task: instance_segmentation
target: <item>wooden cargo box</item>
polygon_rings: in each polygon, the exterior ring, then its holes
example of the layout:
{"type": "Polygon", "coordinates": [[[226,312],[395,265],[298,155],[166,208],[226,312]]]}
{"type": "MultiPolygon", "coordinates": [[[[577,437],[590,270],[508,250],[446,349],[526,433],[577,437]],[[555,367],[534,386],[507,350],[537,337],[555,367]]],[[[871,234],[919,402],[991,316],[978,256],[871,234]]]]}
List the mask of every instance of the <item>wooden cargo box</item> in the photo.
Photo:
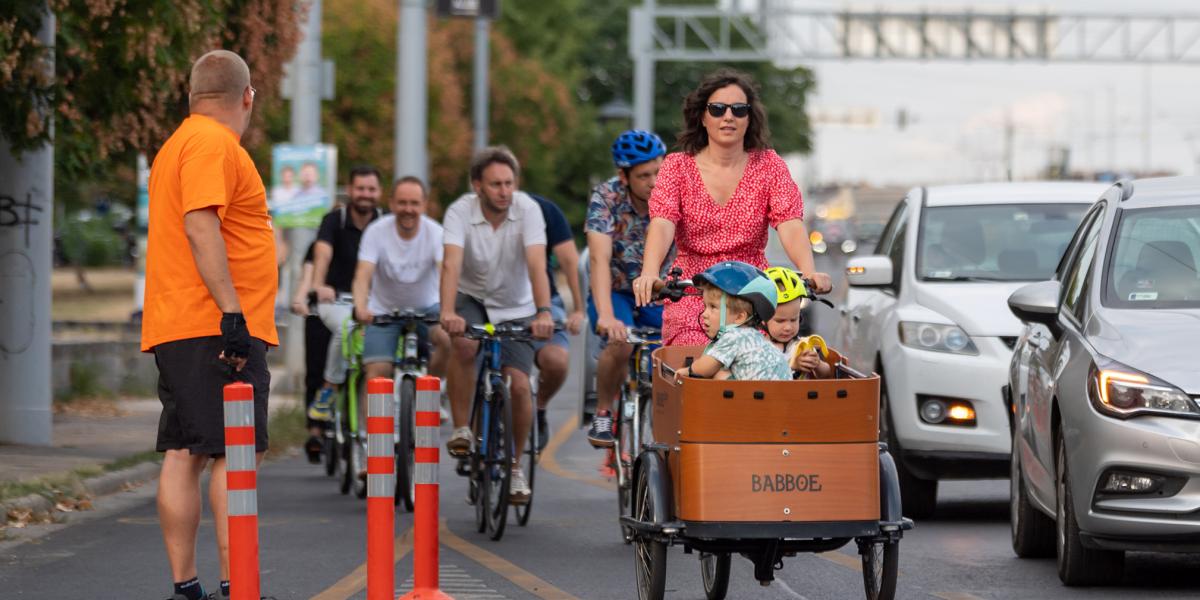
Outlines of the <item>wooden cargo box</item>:
{"type": "Polygon", "coordinates": [[[672,478],[676,517],[685,521],[723,522],[818,521],[863,521],[879,519],[878,456],[878,376],[852,378],[849,372],[839,368],[839,379],[784,381],[718,381],[690,378],[676,383],[673,371],[702,352],[702,347],[663,347],[654,352],[653,440],[667,446],[667,462],[672,478]]]}

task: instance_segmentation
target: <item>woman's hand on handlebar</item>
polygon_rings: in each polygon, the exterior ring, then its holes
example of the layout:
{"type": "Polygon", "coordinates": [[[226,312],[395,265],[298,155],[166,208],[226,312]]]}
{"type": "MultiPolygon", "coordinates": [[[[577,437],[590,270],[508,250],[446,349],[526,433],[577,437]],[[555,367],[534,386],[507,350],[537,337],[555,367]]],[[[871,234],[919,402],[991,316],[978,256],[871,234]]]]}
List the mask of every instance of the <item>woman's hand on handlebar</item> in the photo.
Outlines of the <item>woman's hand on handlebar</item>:
{"type": "Polygon", "coordinates": [[[614,317],[606,317],[600,316],[597,321],[596,328],[597,333],[602,337],[606,337],[609,342],[625,342],[628,338],[628,330],[624,323],[620,320],[614,317]]]}
{"type": "Polygon", "coordinates": [[[824,294],[829,293],[832,289],[832,279],[830,275],[826,273],[815,272],[811,274],[810,279],[814,288],[812,291],[817,294],[824,294]]]}
{"type": "Polygon", "coordinates": [[[664,285],[658,277],[643,275],[634,280],[633,285],[633,290],[635,298],[635,302],[637,306],[645,306],[654,302],[654,293],[664,285]]]}

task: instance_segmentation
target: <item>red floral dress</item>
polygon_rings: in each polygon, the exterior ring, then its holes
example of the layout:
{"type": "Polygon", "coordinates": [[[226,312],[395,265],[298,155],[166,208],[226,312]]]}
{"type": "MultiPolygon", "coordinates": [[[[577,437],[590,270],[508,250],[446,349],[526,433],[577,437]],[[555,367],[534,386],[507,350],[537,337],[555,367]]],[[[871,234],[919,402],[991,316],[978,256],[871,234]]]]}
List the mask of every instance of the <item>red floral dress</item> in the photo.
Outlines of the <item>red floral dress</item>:
{"type": "MultiPolygon", "coordinates": [[[[782,159],[772,150],[751,151],[742,178],[725,205],[718,205],[707,191],[693,156],[685,153],[671,153],[664,159],[650,201],[650,216],[669,220],[675,224],[675,242],[678,254],[674,265],[682,269],[684,278],[689,278],[718,262],[728,260],[742,261],[763,269],[768,266],[765,254],[769,226],[776,228],[785,221],[803,218],[803,204],[800,191],[782,159]]],[[[686,297],[680,302],[666,305],[663,320],[663,340],[666,345],[702,345],[709,341],[699,322],[704,302],[698,297],[686,297]]]]}

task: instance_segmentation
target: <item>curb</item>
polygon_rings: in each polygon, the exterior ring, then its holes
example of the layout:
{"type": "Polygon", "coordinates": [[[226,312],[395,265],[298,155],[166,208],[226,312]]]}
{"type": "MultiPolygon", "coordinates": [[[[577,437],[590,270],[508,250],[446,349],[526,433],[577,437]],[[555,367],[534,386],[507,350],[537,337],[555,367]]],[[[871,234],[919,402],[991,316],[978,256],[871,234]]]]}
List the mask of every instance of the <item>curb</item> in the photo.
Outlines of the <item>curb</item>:
{"type": "MultiPolygon", "coordinates": [[[[110,495],[124,490],[127,485],[136,485],[157,479],[162,465],[157,461],[149,461],[117,471],[102,474],[85,479],[81,483],[82,489],[94,498],[110,495]]],[[[6,510],[12,508],[20,508],[38,512],[54,512],[54,501],[39,494],[32,494],[0,503],[0,507],[6,510]]]]}

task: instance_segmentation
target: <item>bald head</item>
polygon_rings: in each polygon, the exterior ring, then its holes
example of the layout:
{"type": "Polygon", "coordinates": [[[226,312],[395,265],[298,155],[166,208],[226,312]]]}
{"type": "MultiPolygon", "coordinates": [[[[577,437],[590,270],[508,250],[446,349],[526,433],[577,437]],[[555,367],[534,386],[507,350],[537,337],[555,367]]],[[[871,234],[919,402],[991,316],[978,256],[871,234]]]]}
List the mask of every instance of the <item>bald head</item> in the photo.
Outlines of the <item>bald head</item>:
{"type": "Polygon", "coordinates": [[[248,66],[238,54],[225,50],[214,50],[205,54],[195,62],[191,71],[189,97],[193,105],[203,101],[215,101],[227,107],[237,104],[250,84],[250,76],[248,66]]]}

